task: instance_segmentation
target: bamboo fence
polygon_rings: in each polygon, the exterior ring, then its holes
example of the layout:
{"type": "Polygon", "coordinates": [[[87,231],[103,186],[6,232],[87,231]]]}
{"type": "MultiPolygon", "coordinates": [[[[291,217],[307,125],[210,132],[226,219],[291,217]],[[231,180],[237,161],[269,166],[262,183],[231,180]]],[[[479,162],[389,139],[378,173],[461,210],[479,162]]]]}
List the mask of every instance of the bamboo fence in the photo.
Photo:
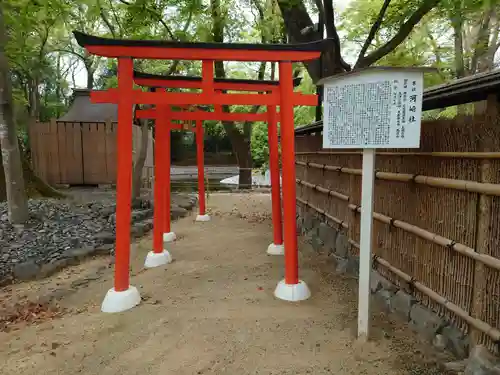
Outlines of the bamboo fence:
{"type": "MultiPolygon", "coordinates": [[[[413,293],[419,301],[453,323],[472,338],[473,343],[484,344],[495,353],[499,353],[500,332],[500,151],[500,119],[486,114],[455,120],[440,120],[422,123],[421,149],[377,151],[374,209],[374,266],[391,281],[413,293]]],[[[360,231],[361,161],[361,150],[322,150],[322,134],[296,136],[297,202],[348,233],[352,253],[357,255],[360,231]]]]}

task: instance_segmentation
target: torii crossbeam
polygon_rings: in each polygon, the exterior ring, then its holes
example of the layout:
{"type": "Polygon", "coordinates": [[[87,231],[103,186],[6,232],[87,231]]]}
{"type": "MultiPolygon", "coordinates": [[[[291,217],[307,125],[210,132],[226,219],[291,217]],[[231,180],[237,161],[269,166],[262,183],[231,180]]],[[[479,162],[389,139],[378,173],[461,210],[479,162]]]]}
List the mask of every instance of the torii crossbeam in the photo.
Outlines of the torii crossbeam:
{"type": "Polygon", "coordinates": [[[332,41],[328,39],[306,44],[235,44],[213,43],[190,43],[155,41],[109,39],[74,32],[77,42],[91,54],[107,57],[118,58],[118,89],[92,93],[91,98],[96,101],[116,102],[118,106],[118,154],[116,242],[115,283],[114,287],[108,291],[101,308],[105,312],[115,312],[127,310],[140,303],[140,295],[136,288],[129,284],[130,244],[130,236],[129,229],[131,216],[132,128],[133,115],[132,110],[134,104],[171,105],[253,105],[280,106],[283,179],[283,201],[285,264],[285,279],[279,282],[274,294],[278,298],[290,301],[296,301],[309,298],[310,292],[307,286],[298,276],[298,259],[296,229],[296,195],[294,137],[294,105],[317,105],[317,98],[309,99],[305,95],[294,93],[292,72],[292,62],[319,59],[322,50],[331,46],[332,41]],[[201,93],[144,92],[134,89],[133,58],[150,59],[191,60],[202,60],[202,70],[201,93]],[[263,93],[245,93],[217,92],[214,76],[214,60],[223,61],[270,61],[279,63],[279,89],[263,93]]]}

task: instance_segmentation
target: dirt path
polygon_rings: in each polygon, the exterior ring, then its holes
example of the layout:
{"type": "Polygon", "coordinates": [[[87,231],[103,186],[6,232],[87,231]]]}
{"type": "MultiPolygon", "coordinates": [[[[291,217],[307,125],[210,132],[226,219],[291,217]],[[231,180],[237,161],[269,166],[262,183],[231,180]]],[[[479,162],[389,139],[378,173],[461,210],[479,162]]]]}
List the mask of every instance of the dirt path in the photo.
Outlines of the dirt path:
{"type": "Polygon", "coordinates": [[[70,308],[62,317],[34,324],[19,326],[0,334],[0,374],[44,375],[49,374],[156,374],[160,375],[223,374],[233,375],[246,374],[367,374],[372,375],[439,374],[430,355],[408,330],[401,328],[375,309],[371,343],[360,345],[353,340],[356,326],[356,281],[335,275],[333,261],[313,254],[305,244],[301,243],[301,277],[308,282],[313,294],[310,300],[297,304],[277,300],[272,296],[276,284],[283,276],[283,258],[266,256],[265,251],[272,237],[269,217],[270,197],[263,194],[211,195],[209,205],[214,208],[212,222],[194,224],[191,217],[174,223],[173,228],[181,238],[170,249],[176,261],[166,268],[142,271],[143,259],[151,244],[149,237],[134,247],[132,284],[139,288],[145,301],[138,307],[126,313],[109,315],[100,313],[99,306],[106,291],[111,286],[112,272],[107,259],[97,259],[71,269],[43,282],[18,285],[3,291],[3,300],[56,292],[75,291],[62,299],[60,308],[70,308]]]}

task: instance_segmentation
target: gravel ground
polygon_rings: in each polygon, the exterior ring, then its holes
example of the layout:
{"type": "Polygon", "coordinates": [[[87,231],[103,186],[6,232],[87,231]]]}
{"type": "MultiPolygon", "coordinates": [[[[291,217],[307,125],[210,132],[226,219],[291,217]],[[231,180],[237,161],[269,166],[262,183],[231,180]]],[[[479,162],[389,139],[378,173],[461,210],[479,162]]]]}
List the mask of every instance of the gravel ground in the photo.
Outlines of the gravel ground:
{"type": "MultiPolygon", "coordinates": [[[[15,279],[25,280],[37,277],[42,270],[42,266],[59,262],[74,256],[91,252],[100,246],[104,246],[102,250],[112,251],[115,235],[115,193],[111,190],[85,189],[77,189],[68,191],[70,199],[59,200],[55,199],[34,199],[29,201],[30,218],[24,226],[18,227],[12,226],[8,220],[7,207],[6,203],[0,203],[0,284],[5,284],[15,279]]],[[[150,218],[153,213],[152,204],[146,197],[133,207],[132,222],[137,223],[150,218]]],[[[173,195],[173,203],[182,199],[186,196],[173,195]]],[[[151,228],[150,224],[141,234],[151,228]]],[[[190,200],[191,208],[194,204],[194,200],[190,200]]]]}
{"type": "Polygon", "coordinates": [[[312,290],[312,298],[300,303],[289,303],[273,298],[273,290],[283,275],[283,257],[268,257],[265,250],[272,238],[272,227],[269,219],[270,197],[266,194],[213,194],[208,202],[213,220],[206,223],[194,223],[193,217],[185,217],[172,225],[180,240],[168,246],[175,260],[167,266],[148,270],[143,270],[144,258],[152,246],[150,237],[145,237],[132,248],[132,282],[140,291],[143,301],[138,307],[121,314],[102,314],[99,309],[103,296],[112,284],[113,270],[104,258],[94,259],[43,281],[14,285],[0,291],[0,301],[28,296],[14,316],[9,318],[8,329],[0,330],[0,374],[48,375],[55,374],[191,375],[195,374],[234,375],[248,374],[301,375],[305,374],[368,375],[440,375],[432,348],[422,344],[410,330],[385,314],[374,304],[372,310],[370,341],[364,344],[356,342],[356,280],[335,273],[335,263],[330,257],[318,256],[306,242],[300,241],[300,274],[312,290]],[[52,310],[30,305],[26,301],[55,292],[64,296],[52,310]]]}

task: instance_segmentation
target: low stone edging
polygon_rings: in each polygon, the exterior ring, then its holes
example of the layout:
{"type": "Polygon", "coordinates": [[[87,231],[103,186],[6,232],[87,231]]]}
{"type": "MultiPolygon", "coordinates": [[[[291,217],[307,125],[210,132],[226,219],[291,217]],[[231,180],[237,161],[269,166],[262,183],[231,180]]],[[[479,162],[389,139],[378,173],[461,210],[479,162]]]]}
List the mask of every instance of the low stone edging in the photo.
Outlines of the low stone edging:
{"type": "MultiPolygon", "coordinates": [[[[104,256],[113,256],[115,245],[115,234],[111,231],[104,230],[94,235],[95,244],[90,246],[78,247],[68,249],[61,251],[57,257],[43,261],[35,259],[30,259],[26,261],[15,265],[11,274],[6,278],[0,281],[0,285],[6,285],[18,281],[26,281],[42,279],[50,276],[69,266],[73,266],[78,264],[89,257],[104,256]]],[[[132,211],[130,232],[133,239],[140,238],[148,233],[153,227],[153,202],[149,201],[145,206],[139,205],[132,211]]],[[[173,221],[188,215],[189,211],[193,209],[198,201],[195,195],[178,195],[175,203],[171,207],[171,220],[173,221]]],[[[114,226],[115,218],[115,213],[110,213],[109,220],[114,226]]]]}

